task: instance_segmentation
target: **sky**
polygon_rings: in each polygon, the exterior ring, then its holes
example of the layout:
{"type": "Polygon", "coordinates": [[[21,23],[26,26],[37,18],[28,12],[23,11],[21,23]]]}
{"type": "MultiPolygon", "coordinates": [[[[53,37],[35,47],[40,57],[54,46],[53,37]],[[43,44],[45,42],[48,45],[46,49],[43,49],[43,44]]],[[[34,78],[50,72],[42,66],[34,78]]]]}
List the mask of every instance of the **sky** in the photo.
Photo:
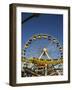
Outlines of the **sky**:
{"type": "MultiPolygon", "coordinates": [[[[34,17],[29,20],[21,25],[22,26],[21,30],[22,28],[21,39],[22,37],[21,41],[22,39],[21,44],[22,48],[23,48],[25,44],[30,38],[31,37],[36,34],[41,34],[39,33],[48,34],[54,37],[59,41],[62,46],[63,44],[63,15],[49,14],[40,14],[39,17],[34,17]]],[[[48,42],[44,40],[41,41],[39,41],[33,42],[33,43],[30,48],[31,48],[31,50],[35,51],[36,51],[34,55],[39,51],[37,50],[38,51],[34,50],[33,49],[40,48],[38,47],[42,48],[40,47],[45,48],[43,47],[51,48],[49,46],[49,42],[48,42]],[[45,42],[45,46],[44,44],[45,42]]],[[[26,19],[27,18],[33,14],[31,13],[24,13],[24,11],[21,15],[21,17],[22,21],[26,19]]],[[[55,45],[54,47],[53,45],[52,53],[56,52],[55,51],[57,52],[59,51],[55,49],[54,51],[55,45]]],[[[34,52],[32,54],[32,51],[30,52],[30,50],[28,50],[28,52],[29,52],[31,53],[27,55],[27,56],[33,54],[34,52]]],[[[57,56],[57,54],[60,54],[58,53],[56,54],[56,53],[53,55],[51,56],[57,56]]],[[[51,49],[50,50],[51,52],[51,49]]]]}

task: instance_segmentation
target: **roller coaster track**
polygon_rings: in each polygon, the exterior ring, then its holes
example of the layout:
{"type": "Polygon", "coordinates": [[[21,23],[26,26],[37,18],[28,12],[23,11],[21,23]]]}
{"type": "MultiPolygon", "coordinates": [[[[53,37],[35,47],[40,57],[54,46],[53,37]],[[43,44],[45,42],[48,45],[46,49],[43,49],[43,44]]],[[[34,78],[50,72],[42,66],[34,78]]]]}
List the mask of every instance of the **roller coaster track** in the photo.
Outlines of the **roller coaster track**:
{"type": "Polygon", "coordinates": [[[62,60],[52,61],[45,61],[37,60],[33,60],[32,64],[33,63],[39,65],[52,64],[60,64],[64,62],[62,60]]]}
{"type": "MultiPolygon", "coordinates": [[[[63,62],[63,60],[62,59],[58,60],[54,59],[56,60],[45,60],[35,59],[34,59],[27,60],[31,63],[33,63],[39,65],[43,65],[48,64],[46,65],[51,64],[62,64],[63,62]]],[[[24,61],[26,60],[22,61],[22,62],[26,62],[24,61]]]]}

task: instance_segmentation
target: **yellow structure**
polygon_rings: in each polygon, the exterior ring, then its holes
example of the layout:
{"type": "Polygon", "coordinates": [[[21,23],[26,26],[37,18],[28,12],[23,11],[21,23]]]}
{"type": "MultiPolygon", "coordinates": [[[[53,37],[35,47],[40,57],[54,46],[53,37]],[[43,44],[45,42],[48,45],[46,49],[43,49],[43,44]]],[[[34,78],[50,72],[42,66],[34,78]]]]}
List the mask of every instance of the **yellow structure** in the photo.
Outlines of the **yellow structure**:
{"type": "MultiPolygon", "coordinates": [[[[59,64],[63,63],[63,59],[58,60],[60,59],[56,60],[58,59],[54,60],[56,59],[52,60],[48,60],[35,58],[28,59],[29,62],[32,63],[39,65],[43,65],[48,64],[46,65],[51,64],[59,64]]],[[[22,63],[23,62],[27,61],[24,59],[22,59],[22,63]]]]}

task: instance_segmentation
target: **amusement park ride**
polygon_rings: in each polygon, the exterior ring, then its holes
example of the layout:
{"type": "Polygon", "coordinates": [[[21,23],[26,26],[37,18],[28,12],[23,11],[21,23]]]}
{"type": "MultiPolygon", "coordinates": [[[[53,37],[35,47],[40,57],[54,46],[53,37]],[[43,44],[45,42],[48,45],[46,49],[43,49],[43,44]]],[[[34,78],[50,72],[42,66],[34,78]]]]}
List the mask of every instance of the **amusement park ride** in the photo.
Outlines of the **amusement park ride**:
{"type": "MultiPolygon", "coordinates": [[[[22,77],[26,77],[27,75],[27,77],[32,76],[44,76],[48,75],[52,76],[53,75],[63,75],[63,50],[59,42],[51,36],[48,37],[48,35],[41,34],[39,35],[35,35],[27,41],[22,51],[22,77]],[[27,58],[26,56],[28,52],[27,51],[28,48],[30,48],[30,46],[33,42],[34,41],[39,40],[37,39],[41,40],[42,39],[46,40],[46,38],[48,42],[48,39],[50,44],[51,42],[53,46],[53,43],[56,47],[58,52],[59,52],[58,55],[59,53],[59,58],[54,59],[56,58],[54,58],[49,55],[49,50],[51,53],[51,51],[44,47],[41,51],[41,55],[38,57],[33,57],[27,58]],[[46,59],[42,57],[47,57],[47,59],[46,59]]],[[[33,51],[32,49],[31,51],[33,51]]]]}
{"type": "MultiPolygon", "coordinates": [[[[38,35],[34,35],[27,41],[22,50],[21,66],[21,75],[22,77],[26,77],[41,76],[52,76],[59,75],[63,75],[63,49],[61,45],[57,39],[50,35],[46,34],[36,34],[38,35]],[[40,44],[40,40],[42,43],[45,39],[48,43],[47,46],[50,46],[48,47],[47,48],[45,44],[41,43],[40,47],[39,45],[36,45],[42,49],[40,51],[39,48],[34,48],[32,44],[38,41],[40,44]],[[34,51],[36,55],[37,54],[35,57],[34,53],[34,51]],[[28,58],[28,55],[32,55],[30,56],[28,58]],[[53,56],[56,55],[56,57],[53,56]],[[32,49],[33,48],[35,49],[32,49]],[[38,53],[39,52],[41,53],[38,53]],[[58,54],[55,54],[56,53],[58,54]]],[[[25,22],[31,18],[37,15],[33,14],[35,15],[28,17],[25,21],[25,22]]],[[[23,20],[22,25],[24,22],[23,20]]]]}

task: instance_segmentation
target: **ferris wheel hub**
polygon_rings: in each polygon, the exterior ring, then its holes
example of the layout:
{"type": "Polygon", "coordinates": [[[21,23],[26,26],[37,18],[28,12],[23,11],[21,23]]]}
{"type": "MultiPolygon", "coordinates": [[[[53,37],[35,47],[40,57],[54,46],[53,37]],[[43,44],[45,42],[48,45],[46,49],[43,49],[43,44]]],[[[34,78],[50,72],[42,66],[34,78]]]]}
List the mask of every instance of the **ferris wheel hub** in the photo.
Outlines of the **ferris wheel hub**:
{"type": "Polygon", "coordinates": [[[47,48],[43,48],[44,53],[45,52],[48,52],[48,49],[47,48]]]}

